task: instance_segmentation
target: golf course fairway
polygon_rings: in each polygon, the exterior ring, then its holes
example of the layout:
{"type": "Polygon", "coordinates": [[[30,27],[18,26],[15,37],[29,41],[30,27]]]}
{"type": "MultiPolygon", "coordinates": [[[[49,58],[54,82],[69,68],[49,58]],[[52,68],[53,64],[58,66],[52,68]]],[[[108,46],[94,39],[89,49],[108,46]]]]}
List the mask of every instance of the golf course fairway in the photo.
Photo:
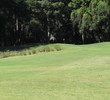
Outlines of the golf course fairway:
{"type": "Polygon", "coordinates": [[[60,50],[62,51],[58,51],[44,52],[36,54],[24,56],[15,56],[11,57],[3,58],[0,59],[0,100],[110,100],[110,42],[103,42],[105,43],[100,43],[84,45],[80,45],[60,44],[49,44],[50,47],[54,45],[57,45],[64,49],[60,50]]]}

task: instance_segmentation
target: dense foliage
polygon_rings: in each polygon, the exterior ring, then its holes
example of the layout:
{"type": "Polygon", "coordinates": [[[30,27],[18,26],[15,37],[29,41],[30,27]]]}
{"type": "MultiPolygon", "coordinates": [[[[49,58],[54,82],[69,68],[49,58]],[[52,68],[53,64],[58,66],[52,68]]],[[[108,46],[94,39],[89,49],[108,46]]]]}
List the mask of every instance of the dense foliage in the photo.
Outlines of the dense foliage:
{"type": "Polygon", "coordinates": [[[0,46],[8,46],[12,45],[13,46],[21,44],[37,42],[38,43],[48,43],[52,42],[69,43],[74,43],[78,44],[98,42],[105,41],[109,41],[110,39],[110,19],[109,21],[110,15],[110,1],[108,0],[0,0],[0,46]]]}

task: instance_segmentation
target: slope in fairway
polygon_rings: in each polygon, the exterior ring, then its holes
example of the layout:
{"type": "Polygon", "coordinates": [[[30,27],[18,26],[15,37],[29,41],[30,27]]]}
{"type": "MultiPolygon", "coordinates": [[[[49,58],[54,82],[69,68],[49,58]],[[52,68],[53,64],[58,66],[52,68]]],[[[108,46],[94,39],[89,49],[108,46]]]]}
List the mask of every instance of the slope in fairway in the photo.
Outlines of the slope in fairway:
{"type": "Polygon", "coordinates": [[[36,55],[26,56],[11,57],[2,59],[0,59],[0,100],[110,100],[110,44],[109,42],[107,43],[102,43],[87,45],[78,45],[58,44],[58,45],[65,49],[64,50],[56,52],[50,52],[40,53],[36,55]]]}

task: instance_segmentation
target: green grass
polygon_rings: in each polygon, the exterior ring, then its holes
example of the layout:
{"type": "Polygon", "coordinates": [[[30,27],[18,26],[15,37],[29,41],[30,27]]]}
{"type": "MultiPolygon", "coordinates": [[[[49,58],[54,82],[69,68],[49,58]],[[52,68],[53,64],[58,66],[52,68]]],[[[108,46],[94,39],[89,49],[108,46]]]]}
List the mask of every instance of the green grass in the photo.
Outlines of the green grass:
{"type": "MultiPolygon", "coordinates": [[[[0,59],[0,100],[110,100],[110,45],[110,42],[100,43],[88,45],[80,45],[58,44],[54,44],[46,45],[52,48],[57,45],[57,46],[62,48],[63,50],[59,51],[49,52],[44,52],[32,55],[26,56],[17,56],[0,59]]],[[[36,47],[35,45],[34,50],[36,47]]]]}
{"type": "Polygon", "coordinates": [[[43,52],[59,51],[63,50],[62,49],[59,45],[45,45],[47,44],[43,45],[35,44],[31,44],[29,45],[23,45],[14,47],[0,48],[0,58],[5,58],[15,56],[23,56],[37,54],[43,52]]]}

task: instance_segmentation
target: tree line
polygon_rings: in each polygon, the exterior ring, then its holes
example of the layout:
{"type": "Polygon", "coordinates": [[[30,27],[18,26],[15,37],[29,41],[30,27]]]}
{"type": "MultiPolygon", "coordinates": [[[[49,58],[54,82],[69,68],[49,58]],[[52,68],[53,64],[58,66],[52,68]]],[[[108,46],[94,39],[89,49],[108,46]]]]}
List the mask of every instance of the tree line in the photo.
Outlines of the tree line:
{"type": "Polygon", "coordinates": [[[110,0],[0,0],[0,46],[14,46],[27,43],[67,43],[82,44],[100,42],[105,41],[109,41],[110,39],[110,0]]]}

